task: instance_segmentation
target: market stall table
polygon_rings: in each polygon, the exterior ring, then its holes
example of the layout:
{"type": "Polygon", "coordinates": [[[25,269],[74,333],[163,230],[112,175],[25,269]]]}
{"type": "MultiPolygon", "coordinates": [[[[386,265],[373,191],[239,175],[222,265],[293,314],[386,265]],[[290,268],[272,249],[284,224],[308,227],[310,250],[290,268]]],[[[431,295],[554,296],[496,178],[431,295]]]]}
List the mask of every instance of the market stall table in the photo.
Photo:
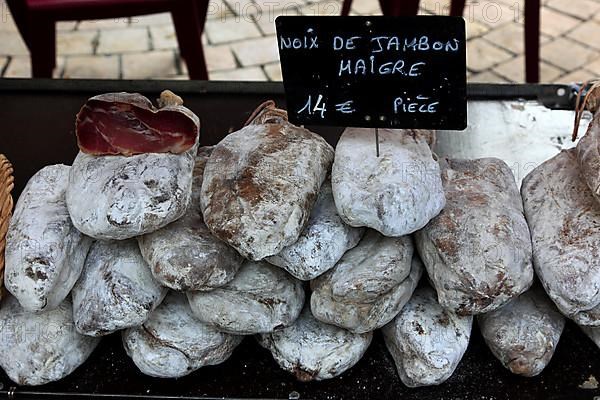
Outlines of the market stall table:
{"type": "MultiPolygon", "coordinates": [[[[539,377],[526,378],[513,375],[496,360],[484,343],[478,329],[474,327],[468,350],[453,376],[441,386],[411,389],[401,383],[392,360],[378,331],[365,356],[356,366],[337,378],[319,382],[302,383],[278,367],[268,351],[260,347],[252,337],[247,337],[231,358],[221,365],[205,367],[181,379],[158,379],[142,375],[123,350],[120,334],[113,334],[105,338],[87,361],[71,375],[61,381],[38,387],[17,387],[4,374],[0,374],[0,395],[18,399],[57,398],[199,398],[372,399],[507,398],[589,399],[600,394],[600,389],[583,389],[579,386],[591,376],[600,379],[600,350],[573,323],[569,321],[551,363],[539,377]]],[[[155,99],[162,89],[170,89],[183,97],[187,106],[201,118],[201,144],[215,144],[228,133],[239,128],[258,103],[273,98],[281,107],[285,105],[282,85],[278,83],[191,82],[175,81],[66,81],[2,80],[0,84],[0,120],[2,124],[0,152],[6,154],[15,167],[15,200],[31,176],[43,166],[56,163],[71,163],[78,150],[74,138],[75,115],[87,98],[100,93],[118,91],[138,92],[155,99]]],[[[503,109],[522,111],[528,118],[501,129],[509,141],[517,132],[546,124],[549,111],[540,104],[559,109],[570,109],[573,105],[572,91],[568,86],[492,85],[470,85],[468,89],[471,111],[469,126],[480,127],[483,102],[498,105],[499,101],[509,101],[503,109]]],[[[478,134],[469,130],[463,133],[441,132],[437,149],[443,155],[458,152],[460,156],[473,156],[496,150],[476,148],[469,144],[469,136],[478,134]]],[[[560,119],[548,134],[548,144],[557,148],[570,134],[569,125],[573,113],[553,110],[560,119]]],[[[331,144],[335,144],[342,128],[313,127],[314,131],[324,136],[331,144]]],[[[530,148],[522,148],[522,157],[509,166],[520,168],[530,148]]]]}

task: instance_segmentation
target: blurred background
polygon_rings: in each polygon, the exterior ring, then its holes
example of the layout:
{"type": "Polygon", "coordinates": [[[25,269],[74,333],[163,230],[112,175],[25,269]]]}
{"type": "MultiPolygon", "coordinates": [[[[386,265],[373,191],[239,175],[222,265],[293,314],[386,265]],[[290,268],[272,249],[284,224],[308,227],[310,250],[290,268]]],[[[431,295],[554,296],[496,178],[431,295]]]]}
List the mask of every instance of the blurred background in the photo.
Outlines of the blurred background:
{"type": "MultiPolygon", "coordinates": [[[[56,78],[157,79],[189,79],[188,69],[181,57],[172,15],[169,11],[147,15],[70,21],[56,20],[56,61],[51,73],[56,78]]],[[[281,81],[274,22],[277,15],[341,15],[342,0],[210,0],[202,17],[206,20],[200,34],[209,80],[281,81]]],[[[584,81],[600,74],[600,0],[547,0],[540,3],[540,43],[539,80],[543,83],[584,81]]],[[[468,79],[472,82],[525,82],[524,17],[524,0],[466,1],[463,14],[467,23],[468,51],[468,79]]],[[[30,52],[15,22],[14,4],[38,3],[45,4],[42,0],[12,0],[11,8],[5,0],[0,0],[0,76],[7,78],[32,76],[30,52]]],[[[352,0],[350,15],[382,15],[380,3],[376,0],[352,0]]],[[[419,5],[419,15],[448,15],[451,1],[422,0],[419,5]]],[[[52,36],[55,32],[40,30],[37,26],[24,35],[52,36]]],[[[41,44],[42,52],[51,45],[41,44]]],[[[48,15],[46,8],[41,15],[48,15]]]]}

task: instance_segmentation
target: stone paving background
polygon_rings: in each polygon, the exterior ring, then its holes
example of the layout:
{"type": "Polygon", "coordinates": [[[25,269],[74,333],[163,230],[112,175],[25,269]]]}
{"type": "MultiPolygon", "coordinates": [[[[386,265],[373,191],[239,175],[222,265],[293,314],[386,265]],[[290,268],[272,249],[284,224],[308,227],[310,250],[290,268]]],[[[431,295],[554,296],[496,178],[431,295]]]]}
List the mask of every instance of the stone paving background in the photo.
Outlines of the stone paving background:
{"type": "MultiPolygon", "coordinates": [[[[57,67],[53,76],[65,78],[151,79],[187,79],[185,63],[180,59],[173,25],[169,13],[115,20],[59,22],[57,28],[57,67]]],[[[340,15],[341,0],[210,0],[204,37],[206,57],[211,80],[281,80],[274,24],[277,15],[340,15]]],[[[542,27],[541,42],[541,82],[569,82],[586,80],[600,75],[600,0],[545,0],[541,12],[542,27]]],[[[524,82],[523,19],[523,0],[468,0],[464,16],[467,22],[468,78],[474,82],[524,82]]],[[[18,32],[5,2],[0,0],[0,77],[30,77],[30,65],[28,51],[18,32]]],[[[352,15],[381,15],[377,0],[353,0],[352,15]]],[[[449,0],[422,0],[420,13],[442,15],[448,12],[449,0]]]]}

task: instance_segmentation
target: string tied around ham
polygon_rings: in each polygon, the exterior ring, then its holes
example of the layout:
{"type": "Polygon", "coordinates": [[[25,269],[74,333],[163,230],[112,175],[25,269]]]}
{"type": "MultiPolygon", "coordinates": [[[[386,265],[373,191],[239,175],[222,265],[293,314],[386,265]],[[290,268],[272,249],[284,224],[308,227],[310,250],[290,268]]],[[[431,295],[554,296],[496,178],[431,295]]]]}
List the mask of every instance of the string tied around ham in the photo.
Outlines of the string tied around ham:
{"type": "Polygon", "coordinates": [[[272,100],[267,100],[259,105],[252,113],[244,124],[244,126],[252,125],[269,124],[282,124],[288,121],[287,111],[282,109],[277,108],[276,103],[272,100]]]}

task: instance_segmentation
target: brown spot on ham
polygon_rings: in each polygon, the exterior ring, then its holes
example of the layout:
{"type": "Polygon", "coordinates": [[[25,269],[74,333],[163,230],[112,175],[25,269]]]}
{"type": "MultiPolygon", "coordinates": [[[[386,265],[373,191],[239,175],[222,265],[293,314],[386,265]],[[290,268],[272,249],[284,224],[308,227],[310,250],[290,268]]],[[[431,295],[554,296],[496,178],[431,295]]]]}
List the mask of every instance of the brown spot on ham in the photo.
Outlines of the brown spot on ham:
{"type": "Polygon", "coordinates": [[[441,237],[443,238],[438,238],[434,240],[435,245],[445,254],[450,257],[456,257],[458,254],[458,248],[456,243],[453,238],[441,237]]]}
{"type": "Polygon", "coordinates": [[[302,369],[299,365],[294,365],[293,369],[292,367],[292,372],[297,379],[302,382],[309,382],[315,379],[315,377],[318,373],[318,371],[306,371],[302,369]]]}
{"type": "Polygon", "coordinates": [[[157,110],[146,97],[136,93],[108,93],[90,98],[77,114],[76,123],[76,133],[79,148],[82,152],[97,155],[130,155],[146,153],[182,153],[190,149],[195,143],[198,138],[199,128],[199,120],[191,111],[181,105],[181,99],[170,91],[163,91],[158,103],[163,107],[157,110]]]}

